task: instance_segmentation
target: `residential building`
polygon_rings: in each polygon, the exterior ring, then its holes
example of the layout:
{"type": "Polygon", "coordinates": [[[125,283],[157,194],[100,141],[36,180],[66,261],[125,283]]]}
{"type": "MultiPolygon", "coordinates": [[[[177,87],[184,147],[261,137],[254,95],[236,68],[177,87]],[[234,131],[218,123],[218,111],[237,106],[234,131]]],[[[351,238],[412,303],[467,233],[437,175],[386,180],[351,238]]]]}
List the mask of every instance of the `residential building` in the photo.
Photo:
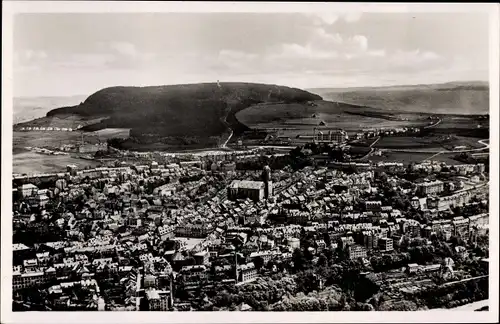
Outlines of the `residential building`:
{"type": "Polygon", "coordinates": [[[380,211],[382,206],[382,205],[381,201],[366,201],[365,204],[366,211],[371,211],[375,212],[376,211],[380,211]]]}
{"type": "Polygon", "coordinates": [[[394,249],[393,244],[393,240],[390,238],[379,238],[378,242],[380,250],[384,251],[385,252],[393,251],[394,249]]]}
{"type": "Polygon", "coordinates": [[[367,250],[363,247],[358,245],[352,245],[347,247],[349,259],[354,260],[360,258],[366,258],[367,254],[367,250]]]}
{"type": "Polygon", "coordinates": [[[436,181],[429,181],[421,183],[417,185],[417,189],[421,194],[426,195],[435,195],[440,193],[444,191],[444,184],[443,182],[439,180],[434,180],[436,181]]]}
{"type": "Polygon", "coordinates": [[[239,280],[237,281],[246,282],[255,279],[257,276],[257,271],[253,262],[252,262],[238,266],[238,272],[239,280]]]}
{"type": "Polygon", "coordinates": [[[25,198],[30,197],[34,195],[38,192],[38,187],[30,183],[26,184],[23,184],[18,190],[18,191],[21,195],[22,198],[25,198]]]}

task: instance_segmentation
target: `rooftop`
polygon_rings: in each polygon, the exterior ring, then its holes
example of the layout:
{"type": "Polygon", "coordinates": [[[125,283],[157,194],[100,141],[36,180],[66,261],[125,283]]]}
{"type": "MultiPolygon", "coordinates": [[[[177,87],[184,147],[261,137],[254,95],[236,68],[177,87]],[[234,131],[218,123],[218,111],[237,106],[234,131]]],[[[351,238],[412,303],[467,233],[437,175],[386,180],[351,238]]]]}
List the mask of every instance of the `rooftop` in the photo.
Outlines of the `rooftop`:
{"type": "Polygon", "coordinates": [[[264,187],[264,182],[260,181],[239,180],[238,180],[233,180],[233,181],[230,186],[230,188],[234,188],[234,189],[238,188],[253,189],[263,189],[264,187]]]}

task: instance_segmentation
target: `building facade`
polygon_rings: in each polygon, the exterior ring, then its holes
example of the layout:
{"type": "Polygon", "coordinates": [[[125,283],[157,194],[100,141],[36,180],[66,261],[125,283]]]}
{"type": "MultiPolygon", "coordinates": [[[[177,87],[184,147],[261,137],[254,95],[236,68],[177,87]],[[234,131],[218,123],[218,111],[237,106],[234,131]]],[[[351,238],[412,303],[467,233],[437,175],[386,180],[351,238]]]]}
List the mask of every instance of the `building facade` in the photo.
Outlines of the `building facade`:
{"type": "Polygon", "coordinates": [[[240,199],[244,199],[248,198],[254,201],[259,201],[265,198],[265,185],[263,181],[234,180],[228,188],[228,199],[233,200],[240,199]]]}
{"type": "Polygon", "coordinates": [[[441,180],[437,180],[435,181],[425,182],[418,185],[418,190],[421,194],[426,195],[435,195],[440,193],[444,191],[444,184],[441,180]]]}

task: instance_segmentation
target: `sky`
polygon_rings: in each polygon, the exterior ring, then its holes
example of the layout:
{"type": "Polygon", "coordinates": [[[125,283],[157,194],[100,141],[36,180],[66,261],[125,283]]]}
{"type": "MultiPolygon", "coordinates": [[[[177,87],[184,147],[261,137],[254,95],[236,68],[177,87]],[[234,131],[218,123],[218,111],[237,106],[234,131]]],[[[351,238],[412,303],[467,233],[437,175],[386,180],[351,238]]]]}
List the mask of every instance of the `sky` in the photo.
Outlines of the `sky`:
{"type": "Polygon", "coordinates": [[[330,87],[353,87],[410,84],[427,84],[453,81],[488,80],[488,15],[479,13],[349,13],[322,12],[318,13],[24,13],[15,15],[13,35],[14,96],[65,96],[90,94],[107,86],[137,86],[225,81],[258,82],[305,88],[330,87]]]}

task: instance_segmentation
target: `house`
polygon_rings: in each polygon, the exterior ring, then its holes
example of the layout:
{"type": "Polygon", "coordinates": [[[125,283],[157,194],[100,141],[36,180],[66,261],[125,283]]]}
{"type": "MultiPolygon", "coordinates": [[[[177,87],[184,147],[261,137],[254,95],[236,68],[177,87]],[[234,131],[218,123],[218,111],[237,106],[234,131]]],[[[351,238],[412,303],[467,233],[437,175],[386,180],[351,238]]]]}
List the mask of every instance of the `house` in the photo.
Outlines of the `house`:
{"type": "Polygon", "coordinates": [[[378,243],[380,250],[381,250],[385,252],[393,251],[394,249],[393,244],[393,240],[390,238],[379,238],[378,243]]]}
{"type": "Polygon", "coordinates": [[[463,260],[467,258],[469,254],[467,250],[464,246],[456,246],[455,249],[455,251],[458,257],[463,260]]]}
{"type": "Polygon", "coordinates": [[[408,264],[408,265],[407,269],[409,274],[412,274],[417,272],[419,268],[419,265],[415,263],[411,263],[413,264],[408,264]]]}
{"type": "Polygon", "coordinates": [[[30,183],[26,184],[23,184],[18,190],[23,198],[31,197],[31,196],[36,194],[38,191],[38,187],[30,183]]]}
{"type": "Polygon", "coordinates": [[[238,266],[238,273],[239,281],[244,282],[246,282],[255,279],[257,275],[257,271],[253,262],[252,262],[238,266]]]}
{"type": "Polygon", "coordinates": [[[349,245],[347,249],[348,255],[350,260],[354,260],[360,258],[366,258],[367,256],[367,251],[364,247],[357,245],[349,245]]]}

